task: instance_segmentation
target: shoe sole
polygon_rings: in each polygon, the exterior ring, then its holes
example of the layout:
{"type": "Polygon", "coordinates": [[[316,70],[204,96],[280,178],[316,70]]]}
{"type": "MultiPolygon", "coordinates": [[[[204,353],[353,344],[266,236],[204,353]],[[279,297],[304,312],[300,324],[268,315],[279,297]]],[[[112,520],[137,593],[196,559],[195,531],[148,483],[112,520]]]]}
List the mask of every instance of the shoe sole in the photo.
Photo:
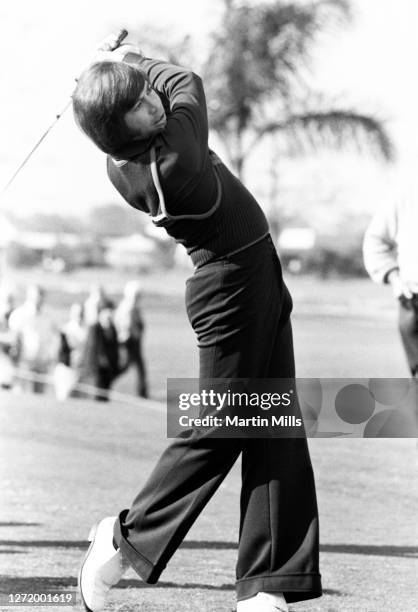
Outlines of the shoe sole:
{"type": "Polygon", "coordinates": [[[86,612],[94,612],[87,604],[84,598],[81,586],[81,577],[84,566],[89,556],[94,545],[95,539],[96,534],[99,523],[96,523],[90,530],[88,537],[88,541],[91,543],[87,551],[82,564],[79,571],[78,576],[78,589],[80,596],[82,604],[86,612]]]}

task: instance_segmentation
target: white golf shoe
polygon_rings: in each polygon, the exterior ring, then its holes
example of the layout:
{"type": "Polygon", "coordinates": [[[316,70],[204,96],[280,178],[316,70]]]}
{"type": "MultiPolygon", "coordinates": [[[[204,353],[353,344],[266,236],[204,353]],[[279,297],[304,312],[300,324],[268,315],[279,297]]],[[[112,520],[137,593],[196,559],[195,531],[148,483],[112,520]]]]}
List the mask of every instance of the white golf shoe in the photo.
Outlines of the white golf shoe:
{"type": "Polygon", "coordinates": [[[83,605],[87,612],[99,612],[104,609],[105,604],[110,588],[118,582],[130,565],[123,560],[121,552],[113,547],[113,529],[117,517],[107,517],[98,522],[91,530],[88,539],[91,543],[79,572],[78,585],[83,605]]]}
{"type": "Polygon", "coordinates": [[[288,612],[288,607],[282,593],[271,593],[259,592],[256,596],[243,600],[237,602],[237,612],[288,612]]]}

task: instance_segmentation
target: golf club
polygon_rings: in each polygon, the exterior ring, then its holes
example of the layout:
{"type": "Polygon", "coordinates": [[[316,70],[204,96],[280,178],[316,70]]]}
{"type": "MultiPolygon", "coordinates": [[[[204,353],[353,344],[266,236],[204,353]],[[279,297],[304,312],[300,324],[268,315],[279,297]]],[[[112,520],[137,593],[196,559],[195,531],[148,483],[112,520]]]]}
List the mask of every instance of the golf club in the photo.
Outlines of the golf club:
{"type": "MultiPolygon", "coordinates": [[[[41,136],[19,165],[3,188],[1,194],[2,196],[6,192],[37,149],[62,116],[72,104],[71,96],[61,111],[56,116],[54,120],[41,136]]],[[[126,37],[128,33],[126,29],[121,29],[114,41],[109,47],[109,51],[112,51],[119,47],[121,43],[126,37]]]]}

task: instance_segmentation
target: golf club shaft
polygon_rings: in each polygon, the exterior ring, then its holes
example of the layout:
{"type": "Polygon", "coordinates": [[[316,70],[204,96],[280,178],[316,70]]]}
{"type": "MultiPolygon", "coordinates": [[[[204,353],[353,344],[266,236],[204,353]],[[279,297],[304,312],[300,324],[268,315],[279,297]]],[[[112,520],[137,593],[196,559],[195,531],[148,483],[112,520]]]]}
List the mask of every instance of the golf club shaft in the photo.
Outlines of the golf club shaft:
{"type": "MultiPolygon", "coordinates": [[[[14,181],[23,168],[27,163],[39,146],[59,120],[71,105],[72,99],[70,98],[62,110],[56,116],[54,120],[51,124],[35,144],[17,168],[2,190],[2,196],[14,181]]],[[[115,41],[112,45],[110,50],[112,51],[118,48],[123,40],[125,39],[128,34],[127,29],[121,29],[115,41]]]]}

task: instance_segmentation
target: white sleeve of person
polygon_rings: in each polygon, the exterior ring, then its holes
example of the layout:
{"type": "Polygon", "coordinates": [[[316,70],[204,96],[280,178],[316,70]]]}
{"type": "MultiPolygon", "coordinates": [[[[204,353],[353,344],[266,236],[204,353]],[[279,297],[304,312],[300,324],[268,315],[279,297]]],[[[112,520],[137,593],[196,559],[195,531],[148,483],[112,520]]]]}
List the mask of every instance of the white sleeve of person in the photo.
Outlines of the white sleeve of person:
{"type": "Polygon", "coordinates": [[[387,282],[388,273],[398,268],[398,252],[397,237],[398,229],[397,208],[395,202],[389,206],[387,206],[377,212],[372,219],[366,231],[363,244],[363,254],[365,267],[368,273],[373,280],[378,283],[383,283],[387,282]]]}

